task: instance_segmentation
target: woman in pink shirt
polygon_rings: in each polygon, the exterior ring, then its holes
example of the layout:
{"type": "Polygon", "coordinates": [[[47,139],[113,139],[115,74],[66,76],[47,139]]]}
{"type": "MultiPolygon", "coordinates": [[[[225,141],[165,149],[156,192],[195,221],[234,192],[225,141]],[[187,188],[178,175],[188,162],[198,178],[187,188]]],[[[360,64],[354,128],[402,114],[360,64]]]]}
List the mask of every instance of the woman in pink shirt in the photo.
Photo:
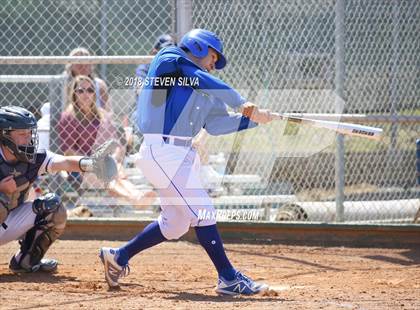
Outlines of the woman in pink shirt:
{"type": "MultiPolygon", "coordinates": [[[[117,132],[111,121],[110,115],[107,112],[96,105],[96,95],[94,82],[89,76],[80,75],[75,77],[70,85],[68,96],[69,101],[65,110],[62,114],[58,126],[59,134],[61,142],[61,151],[66,155],[91,155],[97,146],[106,141],[117,136],[117,132]]],[[[136,190],[133,184],[124,178],[121,172],[120,178],[110,183],[108,190],[111,195],[127,200],[136,207],[141,208],[146,208],[152,203],[156,196],[155,191],[149,191],[145,193],[136,190]]],[[[115,157],[122,158],[124,153],[124,148],[122,145],[116,152],[115,157]]],[[[80,186],[81,179],[81,175],[72,175],[80,186]]],[[[95,181],[89,179],[89,183],[95,183],[95,181]]]]}

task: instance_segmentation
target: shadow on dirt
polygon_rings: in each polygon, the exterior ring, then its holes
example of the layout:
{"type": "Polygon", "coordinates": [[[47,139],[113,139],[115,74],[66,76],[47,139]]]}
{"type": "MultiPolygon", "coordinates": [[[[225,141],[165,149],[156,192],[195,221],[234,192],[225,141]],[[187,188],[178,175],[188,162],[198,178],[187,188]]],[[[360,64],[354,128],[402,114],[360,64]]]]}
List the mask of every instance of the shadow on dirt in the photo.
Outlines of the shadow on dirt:
{"type": "Polygon", "coordinates": [[[405,257],[407,259],[392,257],[381,255],[373,255],[365,256],[363,257],[371,259],[375,260],[378,260],[394,264],[396,264],[404,266],[411,266],[420,265],[420,249],[408,249],[408,250],[401,252],[400,255],[405,257]]]}
{"type": "Polygon", "coordinates": [[[260,256],[266,258],[272,258],[296,263],[313,267],[326,270],[337,271],[344,271],[344,269],[337,268],[316,263],[301,259],[297,259],[289,257],[277,255],[268,254],[256,253],[248,251],[239,250],[233,249],[228,249],[228,252],[243,254],[247,255],[260,256]]]}
{"type": "Polygon", "coordinates": [[[172,294],[172,296],[164,297],[165,299],[172,300],[176,300],[204,302],[230,303],[235,303],[250,302],[250,301],[258,303],[259,302],[279,302],[283,300],[279,297],[275,297],[259,295],[251,296],[234,296],[236,297],[228,296],[223,296],[203,294],[198,293],[182,292],[178,292],[162,291],[162,293],[168,294],[172,294]]]}
{"type": "Polygon", "coordinates": [[[28,283],[62,283],[70,281],[76,281],[77,279],[76,277],[68,276],[64,276],[59,274],[43,273],[30,273],[16,274],[11,273],[5,274],[0,275],[0,283],[11,283],[15,282],[28,283]]]}

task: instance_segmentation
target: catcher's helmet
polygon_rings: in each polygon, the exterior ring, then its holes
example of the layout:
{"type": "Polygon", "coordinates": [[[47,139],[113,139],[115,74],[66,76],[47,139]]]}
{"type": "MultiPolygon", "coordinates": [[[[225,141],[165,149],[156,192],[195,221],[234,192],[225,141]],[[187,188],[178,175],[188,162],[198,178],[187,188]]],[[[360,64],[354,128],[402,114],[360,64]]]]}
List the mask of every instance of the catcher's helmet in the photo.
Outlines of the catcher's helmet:
{"type": "Polygon", "coordinates": [[[37,125],[36,119],[32,113],[24,108],[14,106],[0,107],[0,143],[7,147],[15,156],[18,160],[31,163],[35,162],[38,144],[37,125]],[[16,144],[10,136],[10,132],[19,129],[27,129],[31,130],[31,141],[29,144],[21,145],[16,144]]]}
{"type": "Polygon", "coordinates": [[[215,64],[216,69],[223,69],[225,66],[227,61],[223,53],[223,44],[216,34],[207,30],[203,29],[194,29],[184,35],[181,41],[179,47],[188,49],[195,57],[202,58],[208,55],[208,47],[212,48],[217,52],[219,56],[218,60],[215,64]]]}

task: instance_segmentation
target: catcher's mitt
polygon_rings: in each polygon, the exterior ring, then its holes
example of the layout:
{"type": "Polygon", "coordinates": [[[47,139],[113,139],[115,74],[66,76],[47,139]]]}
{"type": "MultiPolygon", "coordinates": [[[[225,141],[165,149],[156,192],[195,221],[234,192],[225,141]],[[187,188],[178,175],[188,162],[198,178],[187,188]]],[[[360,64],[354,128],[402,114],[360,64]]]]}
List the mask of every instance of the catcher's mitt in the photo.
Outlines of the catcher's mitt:
{"type": "Polygon", "coordinates": [[[115,150],[118,146],[118,143],[114,140],[110,140],[99,147],[93,155],[89,158],[82,158],[79,163],[81,170],[85,172],[93,172],[97,177],[99,179],[105,183],[106,185],[117,177],[118,173],[117,165],[114,159],[110,156],[115,150]]]}

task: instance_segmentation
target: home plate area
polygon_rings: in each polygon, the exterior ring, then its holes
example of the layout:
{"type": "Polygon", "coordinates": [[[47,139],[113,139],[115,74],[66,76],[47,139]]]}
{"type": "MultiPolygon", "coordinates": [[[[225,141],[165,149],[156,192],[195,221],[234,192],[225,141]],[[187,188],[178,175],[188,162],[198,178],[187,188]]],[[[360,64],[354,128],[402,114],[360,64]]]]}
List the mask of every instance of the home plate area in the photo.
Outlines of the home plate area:
{"type": "Polygon", "coordinates": [[[270,285],[270,290],[258,296],[220,296],[214,291],[217,275],[207,255],[198,244],[182,241],[164,243],[141,253],[130,261],[131,272],[129,276],[121,279],[121,289],[110,291],[104,279],[103,267],[98,257],[99,249],[103,246],[119,247],[124,241],[87,241],[59,240],[52,247],[47,256],[58,259],[60,263],[58,271],[54,274],[37,273],[16,275],[8,270],[9,258],[18,250],[18,242],[13,242],[0,247],[0,299],[1,309],[34,309],[42,307],[48,309],[135,309],[165,307],[169,309],[177,308],[218,309],[229,307],[238,307],[250,309],[397,309],[420,309],[420,249],[394,249],[290,246],[275,244],[256,244],[226,243],[225,247],[228,255],[235,267],[255,280],[270,285]]]}

